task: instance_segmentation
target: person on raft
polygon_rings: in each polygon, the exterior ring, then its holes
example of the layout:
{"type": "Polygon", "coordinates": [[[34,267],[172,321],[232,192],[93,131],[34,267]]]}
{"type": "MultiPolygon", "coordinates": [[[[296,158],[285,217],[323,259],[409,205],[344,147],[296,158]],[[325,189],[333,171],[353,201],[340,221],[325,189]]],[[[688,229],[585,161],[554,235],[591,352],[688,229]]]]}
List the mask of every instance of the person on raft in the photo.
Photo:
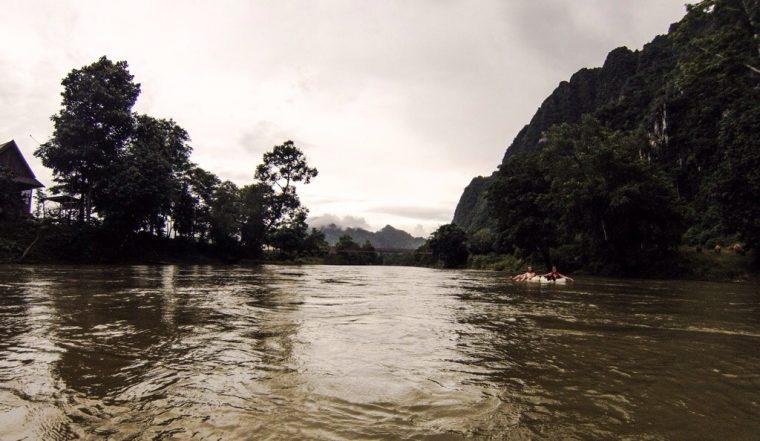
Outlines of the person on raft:
{"type": "Polygon", "coordinates": [[[574,281],[575,280],[558,272],[556,265],[552,265],[551,270],[551,271],[543,275],[543,277],[549,280],[553,280],[555,281],[560,278],[564,278],[570,281],[574,281]]]}
{"type": "Polygon", "coordinates": [[[532,278],[536,276],[536,274],[532,267],[533,266],[528,266],[527,271],[527,272],[513,276],[511,279],[514,281],[524,281],[532,278]]]}

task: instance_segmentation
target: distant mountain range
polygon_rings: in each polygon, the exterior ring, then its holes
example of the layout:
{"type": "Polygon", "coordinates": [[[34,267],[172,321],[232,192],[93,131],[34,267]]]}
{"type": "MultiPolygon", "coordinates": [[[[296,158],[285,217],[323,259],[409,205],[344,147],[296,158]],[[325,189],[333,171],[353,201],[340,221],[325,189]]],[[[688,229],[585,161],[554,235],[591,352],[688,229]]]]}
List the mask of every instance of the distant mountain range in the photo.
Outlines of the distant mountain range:
{"type": "Polygon", "coordinates": [[[373,232],[360,228],[342,228],[334,224],[331,224],[317,228],[325,234],[325,238],[330,245],[334,245],[342,235],[349,235],[357,243],[362,244],[367,240],[377,249],[407,249],[411,250],[416,249],[424,244],[426,239],[419,237],[415,237],[405,231],[397,229],[389,225],[387,225],[377,232],[373,232]]]}

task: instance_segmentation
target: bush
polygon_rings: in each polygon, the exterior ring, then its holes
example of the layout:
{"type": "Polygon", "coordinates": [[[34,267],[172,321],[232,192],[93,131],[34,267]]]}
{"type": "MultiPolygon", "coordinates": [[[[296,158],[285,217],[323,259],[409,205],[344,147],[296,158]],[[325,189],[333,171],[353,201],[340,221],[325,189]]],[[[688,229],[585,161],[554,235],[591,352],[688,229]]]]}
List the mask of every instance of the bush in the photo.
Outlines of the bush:
{"type": "Polygon", "coordinates": [[[519,271],[524,266],[524,262],[520,259],[513,255],[508,255],[492,253],[485,255],[471,255],[467,266],[472,269],[501,271],[514,272],[519,271]]]}

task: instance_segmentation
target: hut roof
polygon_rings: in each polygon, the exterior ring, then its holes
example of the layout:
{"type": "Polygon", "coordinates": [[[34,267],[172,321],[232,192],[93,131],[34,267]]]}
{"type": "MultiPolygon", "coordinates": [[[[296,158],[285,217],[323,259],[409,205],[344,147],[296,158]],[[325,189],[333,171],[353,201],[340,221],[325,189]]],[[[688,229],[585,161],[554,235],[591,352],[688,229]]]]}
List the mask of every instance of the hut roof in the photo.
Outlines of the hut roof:
{"type": "Polygon", "coordinates": [[[44,185],[38,181],[14,140],[12,140],[4,144],[0,145],[0,166],[8,169],[13,175],[13,180],[19,187],[22,190],[44,187],[44,185]]]}

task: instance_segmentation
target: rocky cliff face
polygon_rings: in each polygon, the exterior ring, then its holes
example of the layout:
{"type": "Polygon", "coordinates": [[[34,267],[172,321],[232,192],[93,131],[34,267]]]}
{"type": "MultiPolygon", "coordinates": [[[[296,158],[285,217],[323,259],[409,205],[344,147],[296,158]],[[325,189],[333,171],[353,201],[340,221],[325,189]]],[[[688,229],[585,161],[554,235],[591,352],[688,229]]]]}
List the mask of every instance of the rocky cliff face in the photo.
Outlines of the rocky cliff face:
{"type": "MultiPolygon", "coordinates": [[[[760,248],[760,185],[760,132],[756,129],[760,118],[760,0],[705,0],[688,6],[684,19],[671,26],[667,35],[657,37],[638,51],[619,48],[610,52],[603,66],[591,69],[581,69],[567,81],[563,81],[542,104],[529,123],[517,135],[505,154],[502,164],[514,162],[515,155],[542,149],[544,135],[553,125],[579,123],[585,114],[612,132],[631,137],[638,148],[638,159],[648,162],[659,171],[675,191],[679,210],[684,214],[687,229],[682,238],[687,244],[705,244],[740,239],[760,248]]],[[[498,200],[509,193],[503,188],[496,190],[492,182],[510,177],[508,167],[500,167],[491,177],[474,179],[464,192],[455,211],[454,222],[470,233],[493,224],[493,218],[506,213],[492,213],[486,195],[491,191],[498,200]]]]}
{"type": "MultiPolygon", "coordinates": [[[[618,48],[609,53],[603,66],[598,68],[585,68],[578,71],[567,81],[563,81],[541,105],[529,123],[521,129],[505,153],[504,159],[516,153],[541,148],[541,140],[544,132],[553,125],[565,123],[579,123],[583,114],[593,114],[612,128],[629,130],[639,125],[649,114],[648,109],[653,106],[664,79],[664,74],[674,67],[671,42],[664,36],[659,36],[640,51],[632,51],[624,47],[618,48]]],[[[476,177],[465,189],[456,208],[453,221],[470,234],[490,225],[486,196],[491,177],[476,177]]]]}

